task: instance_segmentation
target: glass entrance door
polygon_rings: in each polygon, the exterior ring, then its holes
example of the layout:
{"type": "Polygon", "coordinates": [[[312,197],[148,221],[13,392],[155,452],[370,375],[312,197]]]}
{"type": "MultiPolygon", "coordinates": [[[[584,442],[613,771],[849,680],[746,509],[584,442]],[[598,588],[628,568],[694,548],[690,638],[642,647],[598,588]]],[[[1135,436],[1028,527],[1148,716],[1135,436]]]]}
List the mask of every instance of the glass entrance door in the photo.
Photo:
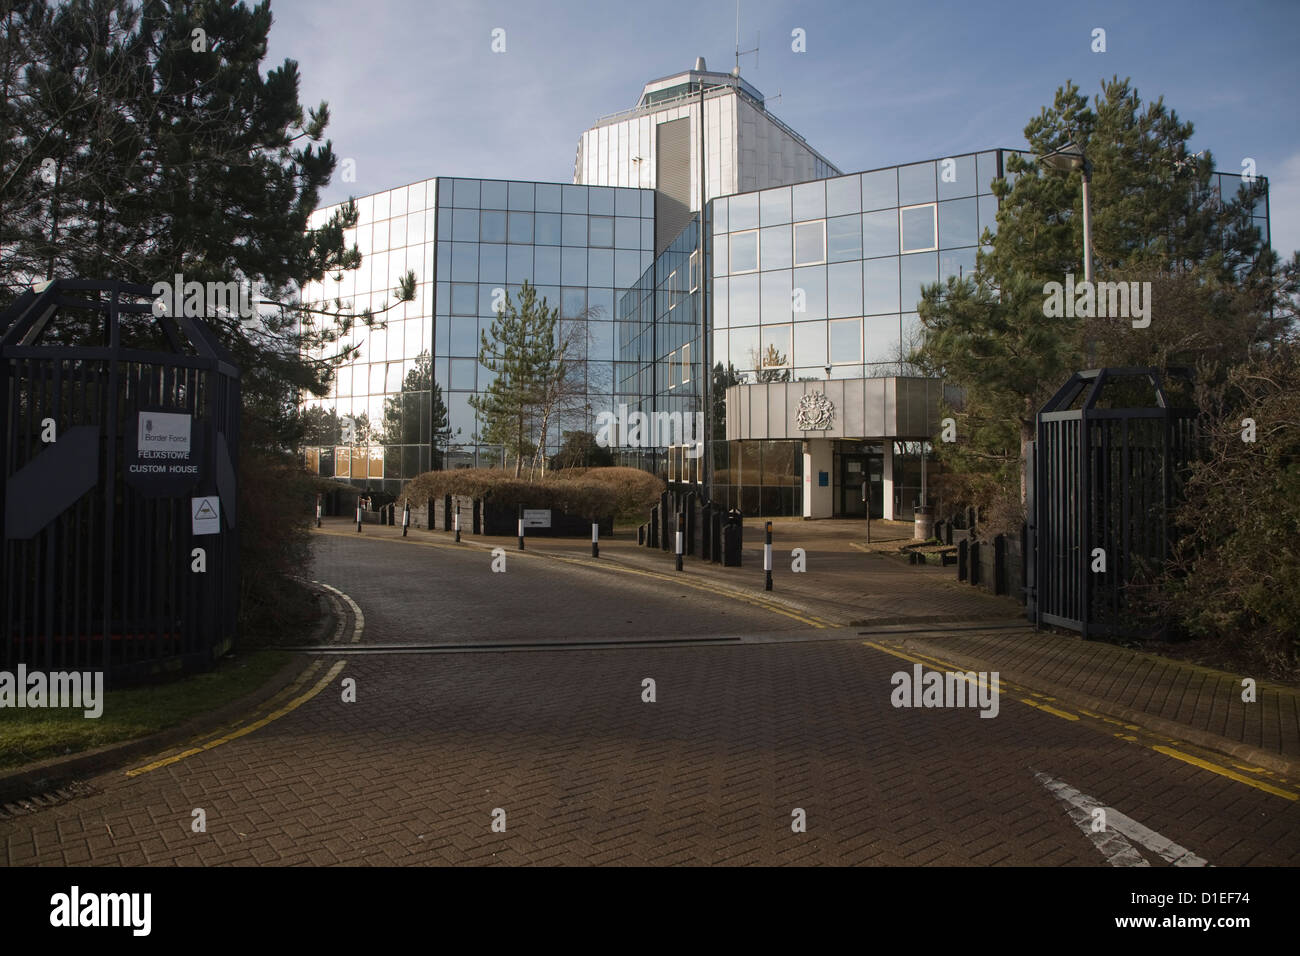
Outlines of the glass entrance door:
{"type": "Polygon", "coordinates": [[[866,517],[866,504],[862,499],[862,486],[864,479],[868,484],[868,501],[873,519],[883,516],[883,460],[880,454],[846,454],[840,456],[841,469],[840,482],[841,499],[839,513],[845,517],[866,517]]]}

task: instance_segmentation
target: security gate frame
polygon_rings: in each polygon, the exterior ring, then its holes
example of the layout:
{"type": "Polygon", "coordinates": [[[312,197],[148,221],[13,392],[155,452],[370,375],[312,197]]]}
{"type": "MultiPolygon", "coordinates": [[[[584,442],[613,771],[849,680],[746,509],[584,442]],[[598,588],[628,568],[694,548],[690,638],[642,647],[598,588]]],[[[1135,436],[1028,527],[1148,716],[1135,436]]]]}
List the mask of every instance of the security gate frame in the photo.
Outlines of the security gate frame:
{"type": "MultiPolygon", "coordinates": [[[[1156,568],[1167,558],[1171,544],[1171,511],[1179,496],[1183,475],[1196,441],[1194,408],[1174,407],[1163,373],[1155,368],[1114,368],[1079,371],[1044,405],[1037,416],[1029,499],[1032,576],[1027,582],[1029,614],[1038,625],[1054,625],[1080,631],[1084,637],[1131,635],[1137,633],[1125,613],[1124,591],[1142,568],[1156,568]],[[1107,386],[1137,377],[1146,379],[1154,390],[1155,407],[1099,408],[1107,386]],[[1105,571],[1093,571],[1095,548],[1103,549],[1105,571]]],[[[1167,373],[1191,381],[1188,369],[1169,369],[1167,373]]]]}
{"type": "Polygon", "coordinates": [[[140,678],[159,671],[207,667],[236,643],[239,606],[239,542],[236,524],[236,485],[240,408],[239,369],[206,323],[194,317],[154,315],[151,287],[116,281],[55,280],[23,293],[0,317],[0,662],[9,671],[19,662],[34,670],[103,670],[110,680],[140,678]],[[192,474],[167,475],[165,482],[148,488],[143,477],[128,478],[129,446],[142,410],[190,416],[192,474]],[[215,533],[193,535],[195,498],[217,495],[220,517],[215,533]],[[167,351],[125,347],[122,320],[157,340],[167,351]],[[61,344],[70,328],[90,333],[99,344],[61,344]],[[202,548],[206,570],[197,571],[195,549],[202,548]]]}

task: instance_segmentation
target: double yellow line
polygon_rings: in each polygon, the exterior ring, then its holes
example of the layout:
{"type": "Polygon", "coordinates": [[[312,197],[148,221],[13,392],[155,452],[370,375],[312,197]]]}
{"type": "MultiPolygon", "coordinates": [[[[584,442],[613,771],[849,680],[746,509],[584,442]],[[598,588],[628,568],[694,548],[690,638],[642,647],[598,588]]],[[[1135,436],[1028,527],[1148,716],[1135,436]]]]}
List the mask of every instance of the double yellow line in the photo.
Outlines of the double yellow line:
{"type": "MultiPolygon", "coordinates": [[[[1176,739],[1151,732],[1135,724],[1092,712],[1076,706],[1073,711],[1065,709],[1057,698],[1036,692],[1000,678],[1001,687],[1014,693],[1020,702],[1061,719],[1084,724],[1121,740],[1143,746],[1155,752],[1293,802],[1300,800],[1300,784],[1263,767],[1251,767],[1239,764],[1225,766],[1216,755],[1176,739]],[[1200,755],[1187,752],[1199,749],[1200,755]]],[[[910,654],[867,640],[864,645],[880,652],[937,670],[967,673],[969,668],[918,652],[910,654]]]]}

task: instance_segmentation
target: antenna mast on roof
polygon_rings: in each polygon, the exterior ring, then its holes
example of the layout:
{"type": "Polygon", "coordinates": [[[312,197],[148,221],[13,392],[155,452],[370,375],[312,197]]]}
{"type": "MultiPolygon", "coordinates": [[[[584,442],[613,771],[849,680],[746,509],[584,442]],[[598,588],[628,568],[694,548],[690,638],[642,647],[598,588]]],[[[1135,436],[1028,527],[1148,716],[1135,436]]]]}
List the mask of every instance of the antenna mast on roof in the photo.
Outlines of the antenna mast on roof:
{"type": "Polygon", "coordinates": [[[736,1],[736,26],[735,49],[735,65],[733,71],[733,76],[740,77],[740,60],[741,56],[753,53],[756,58],[755,65],[757,69],[759,47],[761,40],[761,33],[756,33],[756,45],[752,50],[742,51],[740,48],[740,0],[736,1]]]}

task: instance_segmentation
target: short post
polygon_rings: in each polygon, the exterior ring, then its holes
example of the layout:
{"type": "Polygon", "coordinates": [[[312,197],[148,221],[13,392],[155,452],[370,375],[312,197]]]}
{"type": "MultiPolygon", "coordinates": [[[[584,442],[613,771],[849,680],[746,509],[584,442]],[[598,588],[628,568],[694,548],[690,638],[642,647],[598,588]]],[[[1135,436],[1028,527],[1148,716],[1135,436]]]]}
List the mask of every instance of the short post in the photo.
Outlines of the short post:
{"type": "Polygon", "coordinates": [[[524,533],[524,522],[522,505],[517,506],[518,526],[518,550],[525,550],[524,533]]]}
{"type": "Polygon", "coordinates": [[[683,571],[683,555],[685,524],[685,514],[679,511],[677,514],[677,526],[675,542],[676,566],[677,571],[683,571]]]}
{"type": "Polygon", "coordinates": [[[595,558],[599,556],[599,527],[598,520],[593,517],[592,526],[592,557],[595,558]]]}
{"type": "Polygon", "coordinates": [[[403,516],[403,536],[406,538],[410,523],[410,509],[409,498],[405,500],[403,516]]]}
{"type": "Polygon", "coordinates": [[[772,581],[772,521],[767,521],[765,527],[764,565],[765,575],[765,590],[770,592],[773,588],[772,581]]]}
{"type": "Polygon", "coordinates": [[[958,543],[958,581],[963,582],[967,581],[969,570],[969,549],[970,539],[964,538],[958,543]]]}
{"type": "Polygon", "coordinates": [[[866,543],[871,544],[871,525],[870,504],[868,494],[868,481],[864,480],[862,483],[862,498],[866,515],[866,543]]]}
{"type": "Polygon", "coordinates": [[[459,515],[459,508],[457,507],[453,517],[455,537],[455,542],[459,543],[461,540],[461,533],[459,515]]]}
{"type": "Polygon", "coordinates": [[[362,530],[362,512],[361,499],[358,497],[356,512],[356,519],[357,531],[359,534],[362,530]]]}
{"type": "Polygon", "coordinates": [[[317,528],[321,528],[322,516],[322,496],[318,493],[316,501],[316,524],[317,528]]]}

